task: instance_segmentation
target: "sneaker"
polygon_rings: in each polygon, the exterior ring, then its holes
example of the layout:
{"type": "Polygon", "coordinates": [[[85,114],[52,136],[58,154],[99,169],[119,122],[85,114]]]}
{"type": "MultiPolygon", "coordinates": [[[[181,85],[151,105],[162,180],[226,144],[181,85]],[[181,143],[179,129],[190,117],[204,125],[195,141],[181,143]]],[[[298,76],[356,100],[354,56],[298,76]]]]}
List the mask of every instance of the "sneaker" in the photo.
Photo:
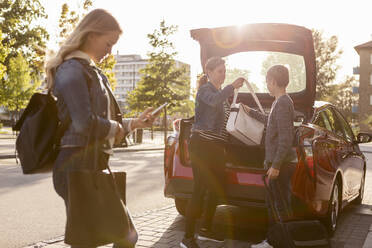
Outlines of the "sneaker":
{"type": "Polygon", "coordinates": [[[183,238],[183,239],[180,244],[180,247],[183,248],[200,248],[198,244],[197,244],[195,239],[193,238],[183,238]]]}
{"type": "Polygon", "coordinates": [[[272,248],[274,247],[270,245],[267,240],[263,240],[265,241],[260,242],[262,243],[256,244],[251,245],[251,248],[272,248]]]}
{"type": "Polygon", "coordinates": [[[220,242],[224,242],[224,239],[221,238],[216,235],[216,234],[209,230],[204,228],[201,228],[198,234],[198,239],[204,241],[209,241],[220,242]]]}

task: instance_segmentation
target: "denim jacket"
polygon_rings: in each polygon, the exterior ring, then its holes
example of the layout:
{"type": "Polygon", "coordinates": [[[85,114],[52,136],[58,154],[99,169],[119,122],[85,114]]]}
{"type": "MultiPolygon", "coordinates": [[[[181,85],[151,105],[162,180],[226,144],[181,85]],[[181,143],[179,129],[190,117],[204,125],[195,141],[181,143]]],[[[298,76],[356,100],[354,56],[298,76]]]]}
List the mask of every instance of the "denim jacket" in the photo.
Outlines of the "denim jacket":
{"type": "Polygon", "coordinates": [[[89,141],[87,137],[93,137],[101,151],[107,149],[109,145],[107,137],[112,127],[112,123],[108,115],[108,95],[115,107],[115,116],[114,120],[119,122],[128,130],[128,123],[122,123],[120,110],[111,91],[108,81],[104,74],[96,67],[89,65],[88,61],[81,59],[73,58],[65,61],[57,68],[55,75],[55,85],[53,89],[53,93],[57,98],[57,102],[58,116],[62,123],[70,119],[71,123],[61,139],[61,147],[80,147],[87,146],[89,141]]]}
{"type": "Polygon", "coordinates": [[[212,83],[208,82],[200,87],[198,91],[196,96],[195,107],[195,121],[192,130],[195,131],[201,130],[204,131],[214,131],[219,133],[223,129],[224,121],[224,110],[223,103],[229,96],[233,94],[234,90],[233,86],[231,85],[226,86],[224,89],[220,90],[215,87],[212,83]]]}

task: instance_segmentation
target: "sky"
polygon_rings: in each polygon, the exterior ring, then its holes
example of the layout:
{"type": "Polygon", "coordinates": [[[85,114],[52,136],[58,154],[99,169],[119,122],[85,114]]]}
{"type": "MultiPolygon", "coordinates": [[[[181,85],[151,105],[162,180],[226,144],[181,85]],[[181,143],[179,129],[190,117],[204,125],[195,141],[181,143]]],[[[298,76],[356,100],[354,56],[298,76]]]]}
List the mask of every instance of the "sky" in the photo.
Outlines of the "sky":
{"type": "MultiPolygon", "coordinates": [[[[113,53],[126,54],[140,54],[143,58],[152,49],[148,43],[147,34],[153,32],[163,19],[169,25],[178,25],[178,32],[171,38],[178,53],[176,58],[191,65],[193,85],[195,81],[196,74],[201,72],[199,44],[190,37],[190,30],[198,28],[215,27],[256,23],[288,23],[303,26],[310,29],[315,28],[323,31],[326,38],[336,34],[339,40],[339,48],[343,50],[343,54],[338,62],[341,66],[337,79],[341,80],[347,75],[352,75],[352,68],[359,65],[359,57],[354,48],[355,46],[372,40],[372,0],[364,0],[345,1],[339,0],[314,0],[310,1],[298,0],[227,0],[223,1],[215,0],[189,0],[185,1],[169,0],[93,0],[93,8],[103,8],[109,11],[116,17],[124,31],[118,42],[113,49],[113,53]]],[[[46,25],[49,33],[56,34],[62,3],[67,2],[73,9],[78,7],[80,0],[40,0],[49,16],[46,25]]],[[[51,38],[50,47],[54,47],[55,41],[51,38]]]]}

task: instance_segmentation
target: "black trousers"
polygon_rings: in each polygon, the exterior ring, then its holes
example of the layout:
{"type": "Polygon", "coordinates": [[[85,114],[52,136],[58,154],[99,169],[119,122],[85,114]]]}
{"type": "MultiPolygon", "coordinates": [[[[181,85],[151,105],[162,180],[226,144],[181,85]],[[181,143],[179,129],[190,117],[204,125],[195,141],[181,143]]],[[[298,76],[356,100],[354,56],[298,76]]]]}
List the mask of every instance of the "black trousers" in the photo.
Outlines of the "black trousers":
{"type": "Polygon", "coordinates": [[[203,203],[205,202],[204,210],[204,220],[202,224],[204,228],[211,229],[213,220],[217,205],[220,200],[224,201],[226,197],[225,192],[225,170],[224,172],[225,162],[224,153],[225,149],[223,144],[202,139],[197,133],[193,133],[190,140],[189,150],[193,173],[194,181],[192,197],[186,209],[186,218],[185,237],[194,237],[196,220],[200,217],[203,209],[203,203]],[[206,202],[205,197],[208,192],[208,197],[206,202]]]}
{"type": "MultiPolygon", "coordinates": [[[[280,172],[278,178],[268,181],[268,185],[270,190],[272,194],[272,199],[274,207],[281,218],[284,221],[291,219],[293,216],[292,203],[291,198],[292,200],[291,180],[293,172],[295,168],[293,165],[287,164],[283,164],[280,169],[280,172]]],[[[266,197],[266,203],[268,211],[268,233],[267,237],[270,244],[274,244],[274,242],[269,234],[270,234],[270,230],[274,225],[277,221],[274,216],[273,211],[269,202],[268,194],[266,197]]]]}

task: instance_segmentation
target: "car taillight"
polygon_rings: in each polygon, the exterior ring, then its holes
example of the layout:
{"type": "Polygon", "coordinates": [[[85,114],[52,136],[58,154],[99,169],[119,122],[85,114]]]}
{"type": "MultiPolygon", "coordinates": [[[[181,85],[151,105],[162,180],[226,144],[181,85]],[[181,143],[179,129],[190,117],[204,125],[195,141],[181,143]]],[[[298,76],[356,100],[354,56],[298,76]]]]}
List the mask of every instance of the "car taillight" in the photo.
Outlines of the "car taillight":
{"type": "Polygon", "coordinates": [[[310,176],[315,177],[315,172],[314,161],[312,145],[311,140],[309,140],[305,138],[303,142],[304,160],[305,166],[307,166],[310,176]]]}

